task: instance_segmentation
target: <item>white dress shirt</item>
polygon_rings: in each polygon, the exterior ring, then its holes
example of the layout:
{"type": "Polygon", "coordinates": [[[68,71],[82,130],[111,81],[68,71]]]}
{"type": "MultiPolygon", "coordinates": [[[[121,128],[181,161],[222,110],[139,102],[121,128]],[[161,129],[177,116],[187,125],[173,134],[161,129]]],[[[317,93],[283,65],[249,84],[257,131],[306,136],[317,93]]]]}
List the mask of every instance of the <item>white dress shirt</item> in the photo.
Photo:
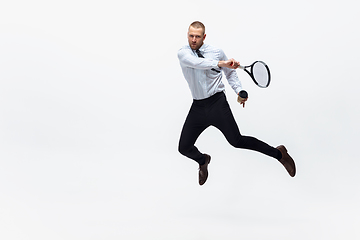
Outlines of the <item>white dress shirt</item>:
{"type": "Polygon", "coordinates": [[[193,99],[199,100],[207,98],[217,93],[225,90],[225,86],[222,81],[222,73],[220,70],[224,71],[224,72],[229,84],[237,95],[242,89],[241,83],[237,75],[236,70],[227,68],[219,68],[217,62],[227,60],[225,53],[221,49],[208,45],[204,43],[199,49],[204,58],[198,57],[195,51],[191,49],[189,45],[182,47],[178,52],[178,56],[183,74],[188,83],[193,99]],[[219,73],[210,69],[213,68],[220,71],[219,73]]]}

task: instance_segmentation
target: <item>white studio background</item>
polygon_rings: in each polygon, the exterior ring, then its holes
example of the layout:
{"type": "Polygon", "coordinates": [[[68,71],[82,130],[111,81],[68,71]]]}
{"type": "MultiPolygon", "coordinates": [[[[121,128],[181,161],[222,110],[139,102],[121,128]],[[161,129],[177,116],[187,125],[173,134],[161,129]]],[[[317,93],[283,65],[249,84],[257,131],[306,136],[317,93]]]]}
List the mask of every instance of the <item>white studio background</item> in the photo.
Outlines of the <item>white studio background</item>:
{"type": "Polygon", "coordinates": [[[357,138],[359,134],[359,77],[357,73],[360,51],[356,24],[360,21],[356,1],[226,1],[143,1],[133,2],[111,1],[10,1],[0,5],[0,239],[18,239],[88,239],[163,239],[169,240],[228,239],[275,240],[330,239],[358,239],[360,218],[358,176],[357,138]],[[187,26],[194,20],[201,20],[207,27],[207,43],[221,47],[229,57],[235,58],[245,65],[257,60],[264,60],[272,71],[272,83],[268,89],[258,89],[244,72],[237,71],[250,97],[245,108],[240,107],[231,88],[227,87],[227,96],[242,133],[259,138],[274,146],[285,144],[297,164],[297,176],[291,179],[279,163],[257,153],[232,148],[218,130],[209,127],[196,143],[200,150],[212,154],[209,181],[201,188],[197,183],[197,164],[177,153],[177,144],[181,129],[192,100],[177,59],[177,50],[186,43],[187,26]]]}

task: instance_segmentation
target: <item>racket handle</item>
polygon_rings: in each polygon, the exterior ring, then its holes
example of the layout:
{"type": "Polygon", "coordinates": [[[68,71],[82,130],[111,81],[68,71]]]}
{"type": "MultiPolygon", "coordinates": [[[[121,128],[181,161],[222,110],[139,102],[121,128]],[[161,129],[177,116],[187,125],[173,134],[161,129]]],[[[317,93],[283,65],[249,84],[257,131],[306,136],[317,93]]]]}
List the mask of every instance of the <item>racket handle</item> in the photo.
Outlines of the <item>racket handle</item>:
{"type": "Polygon", "coordinates": [[[240,65],[238,68],[241,69],[245,69],[245,66],[240,65]]]}

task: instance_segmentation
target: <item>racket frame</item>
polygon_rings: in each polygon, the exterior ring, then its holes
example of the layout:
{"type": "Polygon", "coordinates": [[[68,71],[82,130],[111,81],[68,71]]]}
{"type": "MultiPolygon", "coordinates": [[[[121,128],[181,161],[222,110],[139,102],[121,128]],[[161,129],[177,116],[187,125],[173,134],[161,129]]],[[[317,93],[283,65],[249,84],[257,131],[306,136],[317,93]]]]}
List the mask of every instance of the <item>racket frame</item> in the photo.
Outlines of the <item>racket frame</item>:
{"type": "Polygon", "coordinates": [[[250,65],[246,66],[239,65],[241,66],[237,67],[243,70],[248,73],[256,85],[260,87],[261,88],[267,88],[269,85],[271,80],[271,76],[269,68],[263,61],[256,61],[250,65]],[[268,82],[266,86],[261,86],[256,80],[253,74],[253,68],[256,63],[258,63],[258,62],[264,65],[267,71],[268,75],[268,82]],[[250,67],[250,71],[248,70],[250,67]]]}

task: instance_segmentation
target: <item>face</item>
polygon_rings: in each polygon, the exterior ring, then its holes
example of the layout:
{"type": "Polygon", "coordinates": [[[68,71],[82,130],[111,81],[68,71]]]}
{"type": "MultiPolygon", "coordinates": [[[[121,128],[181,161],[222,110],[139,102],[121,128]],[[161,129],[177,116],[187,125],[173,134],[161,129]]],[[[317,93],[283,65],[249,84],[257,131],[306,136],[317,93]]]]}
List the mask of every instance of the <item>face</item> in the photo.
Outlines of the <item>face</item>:
{"type": "Polygon", "coordinates": [[[188,39],[189,45],[193,50],[197,50],[198,49],[203,45],[203,41],[205,40],[206,34],[205,35],[202,28],[195,28],[191,26],[189,28],[188,35],[188,39]]]}

